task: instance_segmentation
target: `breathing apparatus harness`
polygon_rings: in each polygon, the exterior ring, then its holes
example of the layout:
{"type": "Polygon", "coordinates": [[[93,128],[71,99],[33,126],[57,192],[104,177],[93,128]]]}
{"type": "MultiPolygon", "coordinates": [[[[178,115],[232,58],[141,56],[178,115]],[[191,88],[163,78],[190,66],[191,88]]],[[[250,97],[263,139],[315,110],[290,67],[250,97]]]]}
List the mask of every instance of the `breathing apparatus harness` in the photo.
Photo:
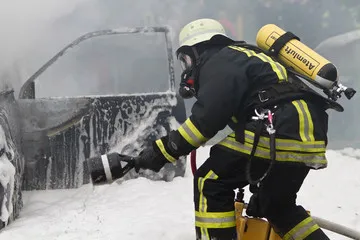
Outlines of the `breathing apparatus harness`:
{"type": "MultiPolygon", "coordinates": [[[[275,135],[276,131],[274,125],[275,118],[274,114],[278,105],[284,102],[292,101],[300,99],[306,99],[321,105],[325,109],[333,109],[340,112],[344,110],[342,106],[335,101],[344,93],[347,98],[351,99],[356,92],[354,89],[338,84],[331,90],[325,89],[312,80],[289,67],[284,66],[288,73],[288,81],[281,82],[256,89],[250,92],[248,102],[245,106],[243,116],[249,116],[251,111],[255,111],[255,115],[252,115],[251,119],[257,122],[254,134],[253,146],[250,154],[250,158],[246,170],[246,176],[250,185],[257,187],[269,174],[276,160],[276,140],[275,135]],[[262,176],[254,181],[251,176],[251,161],[256,152],[260,137],[264,129],[265,126],[270,140],[270,163],[268,168],[262,176]],[[323,91],[327,96],[327,98],[319,94],[304,83],[301,79],[303,79],[319,88],[323,89],[323,91]]],[[[276,57],[287,42],[293,39],[301,40],[291,32],[287,32],[276,40],[269,50],[269,53],[256,46],[242,42],[236,42],[234,45],[246,48],[257,52],[261,52],[267,55],[276,61],[276,57]]],[[[245,130],[246,118],[242,117],[235,132],[236,140],[244,144],[245,142],[245,130]]]]}
{"type": "MultiPolygon", "coordinates": [[[[284,82],[260,87],[250,90],[248,96],[248,100],[245,104],[245,108],[239,115],[237,127],[235,130],[235,137],[237,141],[243,144],[245,143],[245,125],[249,119],[256,121],[256,125],[254,134],[254,138],[248,164],[246,167],[246,178],[250,185],[256,188],[269,174],[276,160],[276,139],[275,135],[276,131],[274,127],[275,117],[275,113],[277,109],[277,105],[281,103],[301,98],[309,94],[308,89],[305,85],[301,85],[298,81],[292,82],[284,82]],[[252,160],[255,155],[260,138],[264,130],[264,127],[269,136],[270,156],[270,161],[269,166],[262,176],[257,179],[253,179],[251,175],[251,170],[252,160]]],[[[246,48],[254,51],[258,53],[261,52],[266,53],[261,49],[256,46],[241,42],[236,42],[234,45],[246,48]]]]}
{"type": "MultiPolygon", "coordinates": [[[[292,101],[300,99],[308,99],[319,104],[325,109],[331,108],[340,112],[344,110],[342,106],[335,101],[340,98],[342,93],[349,99],[355,94],[355,90],[351,89],[339,84],[332,90],[324,89],[312,80],[289,67],[284,66],[288,73],[288,81],[286,81],[254,89],[249,94],[248,101],[245,105],[245,109],[242,113],[239,119],[238,127],[235,130],[235,137],[238,142],[245,144],[245,125],[249,115],[251,120],[257,121],[253,144],[250,156],[249,162],[246,168],[246,176],[249,184],[255,186],[260,184],[269,174],[276,160],[276,140],[275,136],[276,130],[274,127],[275,116],[274,115],[278,105],[284,102],[292,101]],[[268,168],[262,176],[254,181],[251,176],[251,161],[255,154],[264,126],[269,136],[270,142],[270,163],[268,168]],[[327,98],[319,94],[304,83],[303,79],[323,90],[327,98]]],[[[186,99],[196,96],[196,78],[198,77],[199,67],[201,63],[201,58],[198,51],[195,47],[191,47],[193,58],[185,53],[179,53],[178,58],[181,64],[182,70],[179,92],[180,96],[186,99]]],[[[249,44],[243,41],[238,41],[230,44],[252,50],[258,53],[261,52],[267,55],[276,61],[276,57],[287,42],[293,39],[301,40],[291,32],[287,32],[276,40],[268,52],[254,45],[249,44]]]]}

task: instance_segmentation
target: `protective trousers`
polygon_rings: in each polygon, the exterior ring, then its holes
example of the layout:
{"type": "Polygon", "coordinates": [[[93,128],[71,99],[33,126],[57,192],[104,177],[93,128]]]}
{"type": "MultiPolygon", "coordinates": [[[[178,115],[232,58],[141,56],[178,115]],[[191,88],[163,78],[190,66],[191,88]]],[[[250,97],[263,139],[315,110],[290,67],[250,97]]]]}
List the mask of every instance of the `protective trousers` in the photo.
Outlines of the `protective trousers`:
{"type": "MultiPolygon", "coordinates": [[[[197,171],[194,178],[194,193],[195,215],[196,240],[236,240],[236,227],[234,205],[234,189],[239,188],[243,188],[248,184],[245,171],[248,160],[246,156],[241,156],[216,144],[210,151],[210,156],[197,171]]],[[[309,167],[291,164],[276,163],[273,167],[270,174],[264,179],[258,191],[257,202],[262,215],[271,223],[274,228],[284,240],[300,240],[304,239],[309,240],[327,240],[329,239],[309,215],[303,207],[296,205],[296,195],[309,171],[309,167]]],[[[252,177],[257,180],[266,170],[269,165],[269,160],[266,160],[254,158],[252,164],[252,177]]]]}

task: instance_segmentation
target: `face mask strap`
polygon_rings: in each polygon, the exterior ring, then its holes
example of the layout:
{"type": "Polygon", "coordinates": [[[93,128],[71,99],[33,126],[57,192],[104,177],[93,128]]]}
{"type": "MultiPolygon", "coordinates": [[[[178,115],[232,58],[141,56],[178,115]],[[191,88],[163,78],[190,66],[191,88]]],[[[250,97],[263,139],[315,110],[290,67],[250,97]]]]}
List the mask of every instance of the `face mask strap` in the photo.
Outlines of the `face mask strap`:
{"type": "Polygon", "coordinates": [[[199,66],[200,64],[200,57],[198,52],[196,48],[194,46],[192,47],[191,48],[195,58],[195,62],[196,66],[199,66]]]}

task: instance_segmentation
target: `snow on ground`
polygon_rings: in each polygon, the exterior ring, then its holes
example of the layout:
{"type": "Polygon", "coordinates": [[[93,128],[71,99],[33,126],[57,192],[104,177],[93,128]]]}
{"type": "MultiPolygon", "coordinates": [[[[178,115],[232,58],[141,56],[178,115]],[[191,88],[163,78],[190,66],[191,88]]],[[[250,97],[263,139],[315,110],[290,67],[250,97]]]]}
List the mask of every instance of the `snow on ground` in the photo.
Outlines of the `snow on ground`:
{"type": "MultiPolygon", "coordinates": [[[[116,240],[146,239],[153,240],[193,240],[195,236],[193,228],[192,175],[189,166],[185,178],[176,178],[171,182],[157,182],[142,178],[130,180],[120,183],[115,183],[94,188],[90,185],[86,185],[79,189],[73,190],[56,190],[24,192],[25,205],[20,218],[6,228],[0,235],[0,240],[83,240],[116,240]]],[[[360,152],[352,149],[348,149],[341,151],[328,151],[329,167],[324,170],[311,172],[303,187],[298,200],[314,215],[334,221],[355,229],[360,229],[360,174],[360,152]]],[[[209,147],[203,147],[198,150],[199,161],[207,159],[209,147]]],[[[330,238],[335,240],[348,239],[332,233],[330,238]]]]}

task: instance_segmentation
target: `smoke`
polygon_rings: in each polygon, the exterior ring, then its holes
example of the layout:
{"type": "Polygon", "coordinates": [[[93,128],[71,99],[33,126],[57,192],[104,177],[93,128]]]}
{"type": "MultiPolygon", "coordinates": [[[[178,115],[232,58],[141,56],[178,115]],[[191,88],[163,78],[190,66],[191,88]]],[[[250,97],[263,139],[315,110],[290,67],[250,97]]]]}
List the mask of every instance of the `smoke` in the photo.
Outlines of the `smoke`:
{"type": "MultiPolygon", "coordinates": [[[[2,6],[0,10],[0,28],[2,33],[1,44],[0,89],[14,88],[17,93],[24,82],[56,53],[69,43],[85,33],[98,30],[125,27],[158,26],[168,26],[171,30],[171,38],[174,48],[178,47],[177,34],[180,28],[189,21],[202,17],[218,17],[216,11],[221,10],[223,6],[232,5],[237,1],[229,1],[225,4],[219,4],[212,1],[204,5],[204,1],[142,0],[34,0],[30,2],[17,0],[11,1],[0,0],[2,6]]],[[[36,82],[37,97],[86,95],[91,94],[109,94],[144,91],[155,91],[164,90],[164,81],[168,81],[168,70],[166,64],[166,53],[161,51],[165,46],[162,36],[142,36],[136,37],[117,36],[112,38],[101,38],[87,43],[83,43],[54,64],[36,82]],[[153,49],[153,52],[141,53],[134,51],[141,46],[147,49],[153,49]],[[121,44],[123,48],[116,48],[117,42],[121,44]],[[108,78],[103,81],[98,78],[108,78]]],[[[177,61],[174,66],[178,80],[180,75],[177,61]]]]}
{"type": "Polygon", "coordinates": [[[27,1],[15,0],[9,1],[1,0],[0,17],[1,42],[0,47],[1,56],[0,61],[0,84],[1,89],[12,87],[18,87],[21,82],[22,73],[27,67],[27,63],[34,62],[37,56],[29,56],[29,54],[41,46],[37,43],[47,35],[46,30],[58,16],[69,14],[75,8],[77,4],[84,1],[78,0],[65,0],[61,1],[47,0],[37,0],[27,1]]]}
{"type": "MultiPolygon", "coordinates": [[[[326,39],[356,29],[356,19],[345,3],[333,0],[305,1],[276,0],[272,1],[262,0],[228,0],[224,1],[210,0],[177,1],[173,0],[40,0],[25,1],[17,0],[10,1],[0,0],[1,57],[0,61],[0,89],[14,88],[16,93],[24,81],[63,47],[81,35],[92,31],[122,27],[157,26],[170,26],[174,49],[178,46],[177,33],[183,25],[197,18],[208,17],[218,19],[225,25],[229,35],[254,44],[257,32],[264,24],[273,23],[298,35],[303,42],[313,48],[326,39]]],[[[165,90],[168,78],[167,60],[164,48],[164,39],[160,36],[143,35],[135,37],[119,36],[94,39],[73,49],[40,77],[36,83],[37,97],[86,95],[91,94],[111,94],[133,92],[148,92],[165,90]]],[[[322,54],[339,67],[340,77],[350,86],[359,88],[358,46],[357,51],[349,50],[336,52],[330,49],[322,54]]],[[[355,123],[359,115],[353,107],[360,96],[356,96],[353,104],[345,99],[341,100],[347,112],[340,114],[331,114],[331,131],[336,130],[335,137],[340,136],[350,141],[358,139],[357,134],[349,128],[348,133],[343,132],[344,127],[355,123]]],[[[175,60],[175,71],[177,83],[180,75],[178,64],[175,60]]],[[[188,114],[194,100],[186,100],[188,114]]]]}
{"type": "MultiPolygon", "coordinates": [[[[184,15],[182,11],[185,7],[185,1],[142,0],[134,1],[124,0],[120,1],[116,0],[40,0],[24,1],[18,0],[10,1],[0,0],[1,5],[0,14],[0,27],[2,35],[0,47],[1,56],[0,69],[0,75],[1,89],[12,87],[18,91],[22,83],[55,54],[66,45],[80,36],[88,32],[104,29],[123,27],[158,26],[168,25],[172,30],[171,37],[175,42],[177,38],[175,32],[183,23],[184,15]]],[[[64,69],[66,62],[78,62],[83,61],[76,58],[86,50],[80,46],[79,54],[74,50],[66,60],[59,60],[59,67],[54,65],[54,71],[43,77],[50,87],[55,81],[62,82],[60,78],[51,81],[47,79],[72,71],[63,77],[74,83],[71,87],[67,85],[67,89],[73,88],[71,94],[88,94],[82,91],[83,84],[75,84],[81,76],[74,72],[75,66],[71,69],[64,69]]],[[[134,46],[133,38],[116,36],[114,41],[121,42],[123,46],[130,47],[134,46]]],[[[149,36],[148,38],[138,37],[139,41],[135,43],[140,45],[142,41],[148,45],[155,44],[162,38],[149,36]]],[[[80,68],[87,69],[92,67],[83,64],[80,68]]],[[[97,58],[90,54],[84,58],[97,58]]],[[[108,44],[110,40],[105,40],[102,42],[108,44]]],[[[100,44],[94,47],[100,50],[100,44]]],[[[47,88],[44,80],[42,85],[47,88]]],[[[89,72],[86,77],[93,74],[89,72]]],[[[169,76],[165,75],[166,81],[169,76]]],[[[64,94],[68,93],[64,89],[64,94]]],[[[151,70],[149,66],[148,72],[151,70]]]]}

